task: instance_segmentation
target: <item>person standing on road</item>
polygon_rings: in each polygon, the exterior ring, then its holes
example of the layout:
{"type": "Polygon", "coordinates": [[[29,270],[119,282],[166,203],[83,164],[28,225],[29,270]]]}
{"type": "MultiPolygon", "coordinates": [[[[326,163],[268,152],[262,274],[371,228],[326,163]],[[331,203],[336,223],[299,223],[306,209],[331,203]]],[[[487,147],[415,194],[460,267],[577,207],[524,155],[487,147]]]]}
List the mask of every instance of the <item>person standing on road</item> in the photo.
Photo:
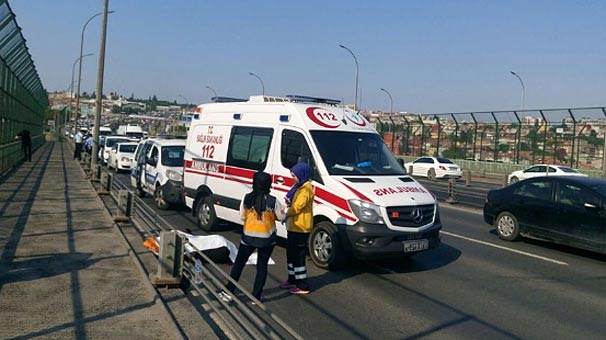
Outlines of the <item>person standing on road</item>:
{"type": "Polygon", "coordinates": [[[83,144],[83,137],[82,130],[79,130],[74,137],[75,141],[74,159],[82,160],[81,159],[81,155],[83,144]]]}
{"type": "Polygon", "coordinates": [[[18,133],[16,137],[16,138],[21,140],[21,143],[24,156],[24,161],[31,161],[31,134],[29,130],[25,129],[24,129],[18,133]]]}
{"type": "Polygon", "coordinates": [[[291,294],[306,295],[310,293],[310,289],[307,279],[306,260],[308,239],[313,226],[313,203],[314,197],[313,188],[311,182],[311,167],[306,163],[298,163],[290,170],[295,183],[286,195],[286,202],[288,207],[286,214],[287,240],[287,261],[288,279],[281,284],[279,288],[289,289],[291,294]]]}
{"type": "MultiPolygon", "coordinates": [[[[276,220],[283,220],[285,207],[274,196],[270,195],[271,177],[268,173],[257,171],[253,177],[253,190],[243,197],[240,207],[240,214],[243,221],[243,231],[236,259],[230,273],[231,279],[238,281],[245,265],[252,253],[257,249],[257,269],[252,294],[257,300],[261,300],[263,288],[266,283],[268,262],[277,240],[276,229],[276,220]]],[[[231,295],[221,290],[218,297],[227,302],[232,300],[231,295]]],[[[232,294],[235,289],[235,285],[230,282],[225,286],[232,294]]]]}

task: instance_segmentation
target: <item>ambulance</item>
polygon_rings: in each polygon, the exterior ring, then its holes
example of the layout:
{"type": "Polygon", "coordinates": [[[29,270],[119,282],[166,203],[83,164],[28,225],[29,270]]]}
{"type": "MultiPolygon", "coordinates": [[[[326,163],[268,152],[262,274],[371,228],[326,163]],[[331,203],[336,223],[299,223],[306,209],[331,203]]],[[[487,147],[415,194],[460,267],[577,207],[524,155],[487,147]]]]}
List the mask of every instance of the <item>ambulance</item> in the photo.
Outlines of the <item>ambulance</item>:
{"type": "MultiPolygon", "coordinates": [[[[441,225],[437,200],[434,195],[406,173],[402,166],[391,153],[379,134],[363,116],[340,105],[340,101],[314,97],[290,95],[285,97],[251,96],[248,100],[210,103],[200,105],[196,108],[188,134],[184,158],[184,188],[185,202],[203,230],[211,231],[222,220],[240,224],[239,206],[244,195],[251,191],[253,174],[261,169],[272,176],[272,194],[284,201],[285,194],[295,184],[289,170],[299,162],[308,162],[313,170],[312,181],[314,192],[314,226],[309,239],[309,253],[315,265],[327,269],[339,268],[351,257],[362,259],[397,257],[405,258],[436,247],[440,244],[441,225]]],[[[285,225],[281,222],[277,227],[278,236],[287,237],[285,225]]]]}

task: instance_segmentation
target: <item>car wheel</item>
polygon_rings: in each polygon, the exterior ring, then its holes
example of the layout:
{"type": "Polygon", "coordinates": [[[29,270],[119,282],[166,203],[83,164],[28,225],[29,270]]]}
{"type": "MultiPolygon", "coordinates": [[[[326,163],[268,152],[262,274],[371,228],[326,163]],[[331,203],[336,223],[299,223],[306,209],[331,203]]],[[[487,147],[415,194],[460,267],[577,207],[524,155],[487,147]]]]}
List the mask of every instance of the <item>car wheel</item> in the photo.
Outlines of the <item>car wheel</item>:
{"type": "Polygon", "coordinates": [[[169,208],[169,204],[163,197],[162,189],[160,185],[157,185],[155,190],[154,193],[154,200],[157,207],[161,210],[166,210],[169,208]]]}
{"type": "Polygon", "coordinates": [[[513,176],[510,180],[510,183],[515,183],[519,181],[519,180],[518,178],[514,176],[514,178],[513,176]]]}
{"type": "Polygon", "coordinates": [[[518,222],[515,216],[508,212],[503,212],[498,215],[495,221],[495,225],[498,235],[501,239],[509,241],[513,241],[519,238],[520,234],[520,230],[518,222]]]}
{"type": "Polygon", "coordinates": [[[198,224],[200,228],[206,231],[210,231],[214,228],[218,221],[212,200],[210,196],[207,196],[200,199],[198,205],[197,210],[197,214],[198,224]]]}
{"type": "Polygon", "coordinates": [[[433,169],[429,169],[427,173],[427,177],[430,181],[434,181],[436,178],[436,176],[435,169],[431,168],[433,169]]]}
{"type": "Polygon", "coordinates": [[[324,269],[337,269],[343,266],[345,261],[344,252],[337,234],[337,229],[335,225],[330,222],[324,221],[317,224],[312,231],[310,236],[310,240],[308,245],[311,258],[315,265],[324,269]]]}

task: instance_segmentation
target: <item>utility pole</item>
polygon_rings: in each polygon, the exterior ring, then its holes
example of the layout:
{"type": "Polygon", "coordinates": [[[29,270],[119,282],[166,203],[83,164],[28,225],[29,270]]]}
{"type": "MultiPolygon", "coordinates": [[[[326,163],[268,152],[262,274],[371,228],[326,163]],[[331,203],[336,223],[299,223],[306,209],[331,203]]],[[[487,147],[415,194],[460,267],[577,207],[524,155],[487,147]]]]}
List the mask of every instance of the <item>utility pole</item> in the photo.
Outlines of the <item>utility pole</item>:
{"type": "Polygon", "coordinates": [[[108,0],[103,0],[102,23],[100,45],[98,64],[96,103],[96,108],[94,120],[93,139],[93,145],[91,161],[91,171],[96,171],[98,150],[100,120],[102,112],[103,84],[106,39],[108,8],[108,0]]]}

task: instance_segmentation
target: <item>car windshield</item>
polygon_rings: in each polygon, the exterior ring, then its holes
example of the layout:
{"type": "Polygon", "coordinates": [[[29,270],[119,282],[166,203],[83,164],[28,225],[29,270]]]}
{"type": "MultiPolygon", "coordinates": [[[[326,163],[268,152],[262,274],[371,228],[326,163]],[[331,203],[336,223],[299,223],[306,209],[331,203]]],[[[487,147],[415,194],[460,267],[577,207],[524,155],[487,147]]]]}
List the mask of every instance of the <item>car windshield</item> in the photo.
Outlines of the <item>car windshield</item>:
{"type": "Polygon", "coordinates": [[[143,139],[143,133],[141,132],[126,132],[126,136],[133,138],[143,139]]]}
{"type": "Polygon", "coordinates": [[[404,175],[404,171],[397,161],[393,156],[378,134],[370,133],[325,131],[311,131],[311,135],[317,147],[321,157],[330,175],[404,175]]]}
{"type": "Polygon", "coordinates": [[[111,135],[112,133],[112,132],[110,129],[109,131],[105,130],[100,130],[99,132],[99,136],[104,136],[111,135]]]}
{"type": "Polygon", "coordinates": [[[135,149],[136,149],[136,145],[121,144],[120,147],[120,152],[130,153],[134,153],[135,149]]]}
{"type": "Polygon", "coordinates": [[[437,159],[439,163],[446,164],[455,164],[452,161],[446,158],[442,158],[438,157],[437,159]]]}
{"type": "Polygon", "coordinates": [[[114,146],[117,143],[127,142],[131,141],[129,139],[121,138],[107,138],[106,143],[106,147],[110,148],[114,146]]]}
{"type": "Polygon", "coordinates": [[[178,167],[183,166],[184,162],[184,152],[185,146],[166,146],[162,147],[161,156],[161,161],[164,166],[171,166],[178,167]]]}

